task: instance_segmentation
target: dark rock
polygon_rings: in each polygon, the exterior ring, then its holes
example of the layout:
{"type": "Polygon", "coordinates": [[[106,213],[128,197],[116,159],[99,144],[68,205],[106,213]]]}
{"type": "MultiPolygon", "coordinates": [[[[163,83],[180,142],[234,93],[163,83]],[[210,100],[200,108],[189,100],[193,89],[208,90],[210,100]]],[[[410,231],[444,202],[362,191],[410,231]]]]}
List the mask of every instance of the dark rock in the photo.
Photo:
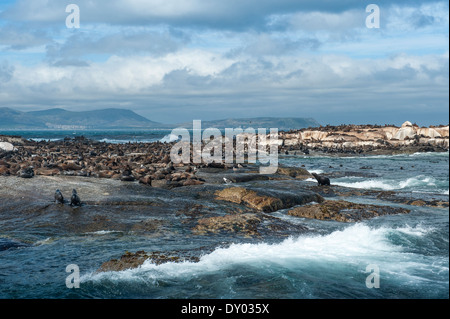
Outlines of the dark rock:
{"type": "Polygon", "coordinates": [[[124,270],[137,268],[143,264],[147,260],[152,263],[158,265],[171,262],[174,263],[187,262],[198,262],[200,258],[193,256],[178,256],[177,254],[173,254],[160,252],[155,252],[147,253],[144,251],[138,251],[134,253],[127,252],[118,259],[113,259],[102,264],[97,272],[124,271],[124,270]]]}
{"type": "Polygon", "coordinates": [[[384,215],[401,214],[405,214],[410,212],[410,210],[387,206],[383,206],[364,204],[359,204],[340,200],[338,201],[325,201],[322,203],[297,207],[289,211],[288,215],[299,217],[323,220],[333,220],[341,222],[356,222],[384,215]]]}

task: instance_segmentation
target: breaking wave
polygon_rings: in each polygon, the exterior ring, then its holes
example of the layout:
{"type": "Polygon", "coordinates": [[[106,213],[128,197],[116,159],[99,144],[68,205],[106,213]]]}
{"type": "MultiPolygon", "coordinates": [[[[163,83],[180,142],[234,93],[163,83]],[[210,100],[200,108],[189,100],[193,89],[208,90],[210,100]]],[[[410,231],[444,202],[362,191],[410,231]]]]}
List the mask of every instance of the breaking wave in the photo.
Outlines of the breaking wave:
{"type": "MultiPolygon", "coordinates": [[[[382,227],[374,228],[364,224],[356,224],[341,230],[335,231],[327,235],[303,236],[295,238],[291,237],[280,243],[274,244],[263,243],[255,244],[234,244],[225,248],[218,248],[212,252],[201,257],[199,262],[166,263],[159,265],[147,261],[139,268],[117,272],[93,273],[83,276],[81,281],[114,280],[124,280],[153,281],[157,279],[185,279],[225,271],[231,268],[248,267],[298,270],[304,268],[314,270],[322,265],[334,265],[339,268],[348,266],[359,269],[364,272],[367,265],[376,264],[386,272],[399,276],[407,275],[409,271],[414,272],[416,267],[429,267],[429,261],[422,260],[424,256],[410,253],[408,243],[415,243],[434,229],[420,226],[395,228],[382,227]]],[[[448,264],[443,261],[438,261],[433,264],[437,271],[448,271],[448,264]]]]}

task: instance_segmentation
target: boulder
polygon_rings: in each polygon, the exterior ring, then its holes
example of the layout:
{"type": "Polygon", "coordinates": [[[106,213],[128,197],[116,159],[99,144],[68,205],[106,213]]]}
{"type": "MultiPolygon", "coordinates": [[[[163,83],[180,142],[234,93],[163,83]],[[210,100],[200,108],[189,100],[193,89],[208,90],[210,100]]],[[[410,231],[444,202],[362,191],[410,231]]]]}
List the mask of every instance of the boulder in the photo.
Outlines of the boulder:
{"type": "Polygon", "coordinates": [[[401,208],[364,204],[359,204],[341,200],[337,201],[328,200],[319,204],[315,204],[296,207],[288,212],[288,215],[299,217],[323,220],[333,220],[341,222],[356,222],[384,215],[401,214],[405,214],[411,211],[403,208],[401,208]]]}
{"type": "Polygon", "coordinates": [[[12,146],[14,145],[8,142],[0,142],[0,151],[4,151],[8,152],[16,150],[14,146],[12,146]]]}
{"type": "Polygon", "coordinates": [[[295,167],[278,167],[277,172],[277,174],[289,176],[294,178],[303,179],[307,179],[312,177],[311,173],[309,173],[306,169],[295,167]]]}
{"type": "Polygon", "coordinates": [[[308,203],[313,201],[322,202],[323,198],[319,195],[315,193],[305,191],[300,194],[286,191],[278,190],[277,191],[273,190],[269,191],[260,189],[252,190],[240,187],[231,187],[215,192],[216,199],[244,205],[257,211],[269,213],[282,209],[293,207],[293,206],[308,203]]]}
{"type": "Polygon", "coordinates": [[[221,231],[226,231],[239,233],[243,234],[247,236],[253,236],[258,235],[257,227],[263,219],[255,214],[249,213],[247,214],[229,214],[224,216],[220,216],[200,219],[196,227],[194,227],[193,232],[196,234],[204,235],[208,233],[218,233],[221,231]]]}
{"type": "Polygon", "coordinates": [[[161,252],[155,252],[147,253],[144,251],[138,251],[134,253],[127,252],[118,259],[113,259],[109,261],[103,263],[97,271],[98,272],[123,271],[128,269],[132,269],[140,267],[146,260],[157,265],[170,262],[177,263],[188,261],[191,262],[198,262],[200,258],[189,256],[183,257],[161,252]]]}

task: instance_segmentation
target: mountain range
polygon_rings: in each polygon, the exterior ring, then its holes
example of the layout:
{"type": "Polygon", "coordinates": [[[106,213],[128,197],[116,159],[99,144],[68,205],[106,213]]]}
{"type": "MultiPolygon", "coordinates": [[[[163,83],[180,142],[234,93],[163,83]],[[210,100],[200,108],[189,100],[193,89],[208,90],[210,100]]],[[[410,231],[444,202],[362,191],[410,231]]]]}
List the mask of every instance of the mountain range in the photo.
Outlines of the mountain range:
{"type": "MultiPolygon", "coordinates": [[[[37,111],[24,112],[5,107],[0,108],[0,130],[45,130],[49,129],[58,130],[123,129],[151,129],[155,128],[170,129],[178,127],[192,128],[192,122],[177,124],[165,124],[152,121],[130,110],[122,109],[105,109],[79,112],[69,111],[59,108],[37,111]]],[[[281,130],[297,129],[311,127],[317,127],[321,125],[315,120],[311,118],[284,118],[261,117],[257,118],[247,118],[229,119],[209,121],[202,121],[202,128],[244,128],[277,128],[281,130]]]]}
{"type": "Polygon", "coordinates": [[[111,129],[134,128],[158,128],[165,125],[151,121],[139,115],[132,111],[123,109],[107,109],[78,112],[68,111],[60,108],[38,111],[24,112],[18,111],[8,108],[0,108],[0,129],[67,129],[71,130],[76,129],[111,129]]]}

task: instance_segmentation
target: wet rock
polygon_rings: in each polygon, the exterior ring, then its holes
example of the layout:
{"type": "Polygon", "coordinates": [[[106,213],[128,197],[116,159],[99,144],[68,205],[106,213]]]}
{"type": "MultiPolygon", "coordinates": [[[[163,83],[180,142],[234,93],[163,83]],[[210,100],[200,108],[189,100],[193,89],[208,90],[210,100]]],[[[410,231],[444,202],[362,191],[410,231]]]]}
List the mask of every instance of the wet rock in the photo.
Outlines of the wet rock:
{"type": "Polygon", "coordinates": [[[124,271],[124,270],[138,268],[146,261],[150,262],[157,265],[170,262],[174,263],[187,262],[198,262],[200,258],[193,256],[177,256],[176,254],[172,254],[160,252],[153,252],[147,253],[144,251],[138,251],[134,253],[127,252],[118,259],[113,259],[102,264],[97,272],[124,271]]]}
{"type": "Polygon", "coordinates": [[[323,220],[333,220],[341,222],[356,222],[372,218],[379,216],[397,214],[405,214],[411,211],[403,208],[401,208],[364,204],[359,204],[341,200],[335,201],[327,200],[322,203],[296,207],[288,212],[288,215],[299,217],[323,220]]]}
{"type": "Polygon", "coordinates": [[[247,236],[255,236],[259,235],[257,227],[261,222],[262,218],[255,214],[249,213],[247,214],[229,214],[224,216],[220,216],[200,219],[197,226],[193,230],[194,234],[204,235],[208,233],[218,233],[222,231],[226,231],[240,233],[247,236]]]}
{"type": "Polygon", "coordinates": [[[0,238],[0,251],[17,248],[24,247],[28,247],[29,245],[20,241],[14,240],[15,239],[4,238],[0,238]]]}
{"type": "Polygon", "coordinates": [[[299,194],[280,190],[265,191],[260,189],[254,190],[238,187],[231,187],[215,192],[215,199],[232,202],[238,204],[242,204],[257,211],[265,212],[267,213],[303,204],[314,201],[319,202],[323,201],[323,198],[318,194],[307,192],[303,192],[299,194]]]}
{"type": "Polygon", "coordinates": [[[312,176],[306,169],[294,167],[279,167],[277,171],[277,174],[289,176],[294,178],[303,179],[307,179],[312,177],[312,176]]]}
{"type": "Polygon", "coordinates": [[[247,206],[255,209],[259,211],[272,212],[283,208],[283,202],[279,199],[274,197],[266,196],[262,196],[258,195],[255,191],[239,187],[234,187],[215,192],[216,199],[221,200],[227,201],[239,204],[243,204],[247,206]]]}
{"type": "Polygon", "coordinates": [[[422,200],[416,200],[412,202],[411,201],[410,205],[417,206],[426,206],[426,202],[422,200]]]}

